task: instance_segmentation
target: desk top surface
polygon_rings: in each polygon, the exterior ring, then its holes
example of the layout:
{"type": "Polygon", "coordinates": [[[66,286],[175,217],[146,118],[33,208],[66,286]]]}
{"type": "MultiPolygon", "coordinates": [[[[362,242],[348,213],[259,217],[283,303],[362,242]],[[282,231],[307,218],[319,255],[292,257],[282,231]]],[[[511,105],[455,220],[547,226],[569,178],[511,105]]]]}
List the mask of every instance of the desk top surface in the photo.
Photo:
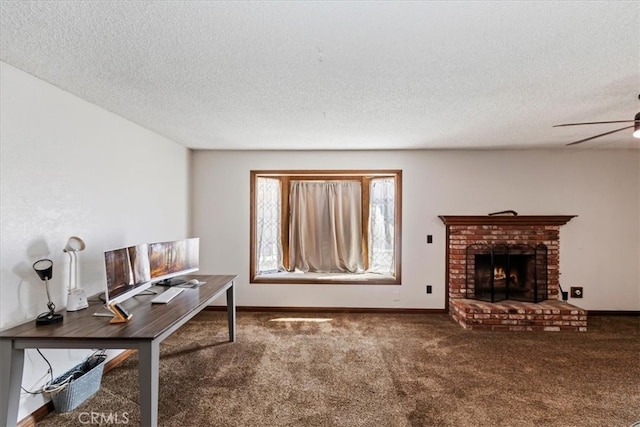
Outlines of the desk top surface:
{"type": "Polygon", "coordinates": [[[61,338],[73,340],[94,339],[134,340],[154,339],[195,310],[201,310],[212,301],[232,286],[233,280],[238,276],[232,275],[186,275],[185,278],[190,279],[196,278],[206,283],[196,288],[187,288],[167,304],[152,304],[151,300],[155,295],[142,293],[121,303],[133,316],[127,323],[109,324],[111,317],[93,316],[96,311],[105,311],[104,304],[99,302],[91,303],[88,308],[73,312],[63,312],[64,318],[62,322],[50,325],[36,325],[35,320],[27,322],[0,332],[0,338],[19,339],[57,339],[61,338]]]}

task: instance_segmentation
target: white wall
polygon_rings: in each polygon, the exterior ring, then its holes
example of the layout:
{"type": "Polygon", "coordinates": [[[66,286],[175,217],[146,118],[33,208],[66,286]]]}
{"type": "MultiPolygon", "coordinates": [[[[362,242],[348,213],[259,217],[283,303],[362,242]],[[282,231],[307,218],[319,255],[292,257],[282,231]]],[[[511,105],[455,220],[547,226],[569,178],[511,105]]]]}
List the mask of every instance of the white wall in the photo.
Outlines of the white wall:
{"type": "Polygon", "coordinates": [[[577,149],[557,151],[462,151],[296,152],[195,151],[193,155],[193,233],[201,238],[201,270],[213,273],[234,273],[239,275],[237,297],[239,305],[252,306],[443,308],[445,297],[445,228],[437,215],[482,215],[511,208],[522,215],[579,215],[561,228],[560,241],[561,284],[566,290],[571,286],[584,286],[584,298],[569,301],[583,308],[594,310],[640,310],[640,151],[602,151],[577,149]],[[254,169],[368,169],[403,169],[402,283],[401,287],[372,285],[283,285],[249,284],[249,171],[254,169]],[[434,244],[426,245],[426,234],[434,234],[434,244]],[[434,286],[434,293],[427,296],[425,287],[428,283],[434,286]],[[400,301],[395,302],[393,292],[400,289],[400,301]]]}
{"type": "MultiPolygon", "coordinates": [[[[33,319],[47,308],[44,286],[30,266],[38,259],[48,257],[54,261],[53,279],[50,283],[52,298],[58,308],[65,308],[68,258],[61,250],[71,235],[81,236],[87,249],[79,254],[80,284],[92,294],[102,291],[105,285],[103,251],[137,243],[185,238],[189,230],[189,150],[8,65],[0,62],[0,131],[0,210],[1,232],[0,269],[0,329],[33,319]]],[[[40,387],[46,379],[47,366],[35,351],[27,350],[23,386],[31,390],[40,387]]],[[[58,376],[81,360],[91,351],[43,350],[58,376]]],[[[19,415],[21,419],[46,402],[41,395],[33,397],[23,393],[19,415]]]]}

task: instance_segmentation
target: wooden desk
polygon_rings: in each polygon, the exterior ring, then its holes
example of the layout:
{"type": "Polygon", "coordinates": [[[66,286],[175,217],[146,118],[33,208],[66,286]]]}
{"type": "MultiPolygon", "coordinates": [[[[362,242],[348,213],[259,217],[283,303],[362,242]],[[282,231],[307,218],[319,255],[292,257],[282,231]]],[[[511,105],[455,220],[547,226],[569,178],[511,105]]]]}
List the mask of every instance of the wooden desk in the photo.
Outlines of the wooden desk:
{"type": "Polygon", "coordinates": [[[109,324],[110,317],[97,317],[92,315],[100,308],[100,304],[92,304],[88,309],[65,313],[63,322],[57,324],[36,326],[34,320],[0,332],[0,425],[16,426],[24,361],[24,350],[28,348],[91,349],[137,349],[139,356],[139,380],[141,421],[143,426],[157,426],[158,413],[159,347],[161,342],[202,310],[215,299],[226,292],[229,334],[229,341],[235,342],[235,315],[234,280],[238,277],[231,275],[189,275],[188,278],[196,278],[207,283],[195,289],[186,289],[168,304],[150,304],[153,295],[141,295],[131,298],[122,304],[134,316],[127,323],[109,324]]]}

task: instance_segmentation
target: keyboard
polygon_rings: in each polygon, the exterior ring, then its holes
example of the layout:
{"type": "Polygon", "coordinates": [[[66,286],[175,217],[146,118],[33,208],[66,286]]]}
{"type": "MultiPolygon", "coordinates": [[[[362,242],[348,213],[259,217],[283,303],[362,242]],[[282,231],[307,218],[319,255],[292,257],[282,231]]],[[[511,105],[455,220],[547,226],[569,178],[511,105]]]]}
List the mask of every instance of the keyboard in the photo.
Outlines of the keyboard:
{"type": "Polygon", "coordinates": [[[161,304],[165,304],[169,302],[179,294],[184,291],[184,288],[170,288],[154,297],[151,301],[151,303],[161,304]]]}

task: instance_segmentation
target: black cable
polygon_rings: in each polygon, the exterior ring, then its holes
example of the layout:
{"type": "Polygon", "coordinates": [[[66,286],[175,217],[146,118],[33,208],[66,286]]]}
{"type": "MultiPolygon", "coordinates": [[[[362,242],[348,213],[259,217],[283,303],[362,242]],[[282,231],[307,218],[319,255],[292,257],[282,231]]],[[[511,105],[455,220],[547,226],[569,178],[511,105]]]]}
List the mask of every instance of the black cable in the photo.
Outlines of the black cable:
{"type": "Polygon", "coordinates": [[[21,389],[25,392],[29,394],[34,395],[42,394],[45,391],[41,390],[34,392],[30,391],[26,389],[22,386],[21,385],[21,389]]]}
{"type": "MultiPolygon", "coordinates": [[[[48,372],[50,375],[50,383],[53,382],[53,369],[50,363],[40,350],[40,349],[36,348],[36,350],[44,360],[47,364],[49,367],[48,372]]],[[[45,391],[42,388],[38,391],[34,392],[26,389],[22,386],[21,385],[22,390],[27,393],[29,394],[36,395],[41,394],[45,391]]]]}
{"type": "Polygon", "coordinates": [[[39,348],[36,348],[37,351],[45,361],[49,367],[49,369],[48,371],[50,375],[51,382],[53,382],[53,369],[50,363],[47,358],[43,355],[39,348]]]}

